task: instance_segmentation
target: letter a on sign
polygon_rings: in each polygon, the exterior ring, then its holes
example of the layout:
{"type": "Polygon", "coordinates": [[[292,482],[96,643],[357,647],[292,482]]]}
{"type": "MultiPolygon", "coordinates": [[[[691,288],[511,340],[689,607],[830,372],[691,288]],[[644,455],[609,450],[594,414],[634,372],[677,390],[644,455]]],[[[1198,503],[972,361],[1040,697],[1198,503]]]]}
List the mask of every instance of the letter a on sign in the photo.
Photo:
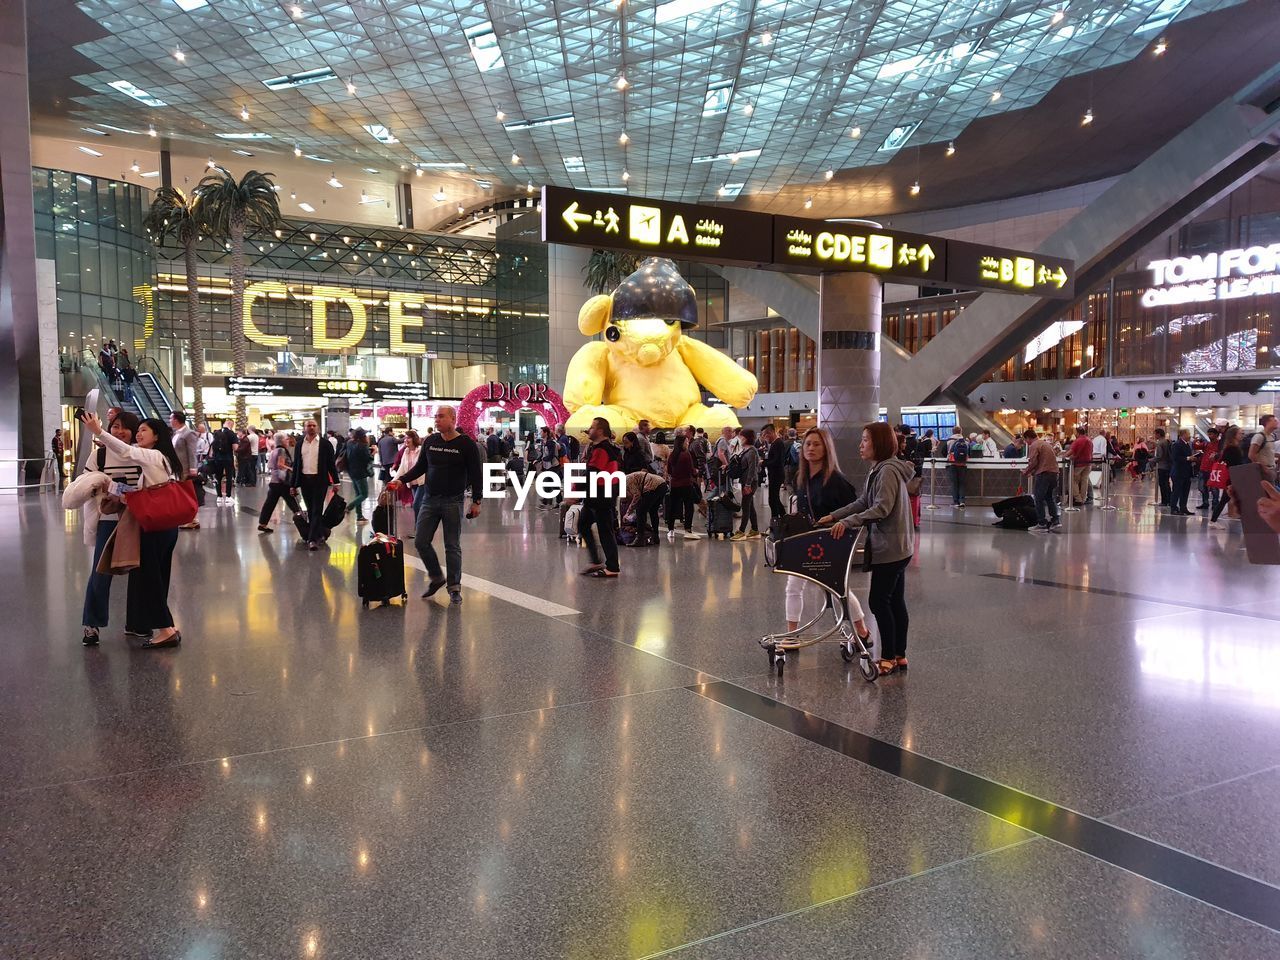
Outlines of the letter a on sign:
{"type": "Polygon", "coordinates": [[[685,225],[682,216],[677,214],[672,219],[667,238],[668,244],[677,240],[688,245],[689,239],[685,225]]]}

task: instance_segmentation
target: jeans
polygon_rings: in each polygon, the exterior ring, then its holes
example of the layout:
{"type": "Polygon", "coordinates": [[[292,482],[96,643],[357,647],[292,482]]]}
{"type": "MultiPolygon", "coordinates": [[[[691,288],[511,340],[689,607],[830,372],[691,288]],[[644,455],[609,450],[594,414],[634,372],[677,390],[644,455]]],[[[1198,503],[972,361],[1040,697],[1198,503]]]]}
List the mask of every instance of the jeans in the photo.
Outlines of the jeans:
{"type": "Polygon", "coordinates": [[[108,538],[115,529],[117,522],[115,518],[104,517],[99,520],[93,554],[93,562],[86,586],[82,620],[83,626],[96,627],[106,627],[109,621],[109,605],[112,576],[97,573],[96,568],[108,538]]]}
{"type": "Polygon", "coordinates": [[[1191,486],[1191,477],[1189,473],[1172,478],[1172,486],[1171,509],[1176,512],[1186,512],[1191,486]]]}
{"type": "Polygon", "coordinates": [[[268,486],[268,491],[259,516],[259,526],[266,526],[274,513],[281,498],[295,515],[301,511],[299,505],[291,491],[287,480],[279,482],[271,482],[268,486]]]}
{"type": "Polygon", "coordinates": [[[656,538],[659,530],[659,510],[668,491],[668,485],[664,483],[654,490],[644,494],[640,497],[635,511],[636,519],[637,539],[641,539],[647,535],[656,538]]]}
{"type": "Polygon", "coordinates": [[[420,513],[422,504],[426,496],[426,487],[424,483],[413,487],[413,496],[412,505],[415,522],[415,526],[420,513]]]}
{"type": "Polygon", "coordinates": [[[1159,494],[1159,505],[1164,506],[1169,506],[1172,498],[1171,472],[1169,469],[1157,468],[1157,487],[1159,494]]]}
{"type": "Polygon", "coordinates": [[[139,567],[129,573],[127,596],[126,630],[145,632],[174,626],[174,621],[168,605],[168,599],[173,552],[178,540],[178,529],[140,533],[139,567]]]}
{"type": "Polygon", "coordinates": [[[347,512],[355,512],[358,519],[362,517],[360,506],[368,499],[368,476],[363,476],[349,475],[353,488],[353,497],[351,502],[347,507],[347,512]]]}
{"type": "Polygon", "coordinates": [[[1055,472],[1038,473],[1034,478],[1033,487],[1033,493],[1038,526],[1047,527],[1059,523],[1058,507],[1054,497],[1058,476],[1055,472]]]}
{"type": "Polygon", "coordinates": [[[905,656],[906,652],[909,617],[905,601],[905,570],[911,558],[883,564],[872,564],[868,607],[875,618],[880,638],[882,659],[892,659],[905,656]]]}
{"type": "Polygon", "coordinates": [[[952,479],[952,490],[953,504],[958,505],[963,504],[965,499],[965,468],[958,466],[952,465],[947,467],[952,479]]]}
{"type": "Polygon", "coordinates": [[[615,511],[612,500],[600,500],[584,499],[579,520],[579,534],[587,542],[592,564],[598,564],[602,562],[596,543],[597,538],[603,554],[603,563],[610,572],[619,572],[619,564],[614,525],[615,511]],[[596,526],[596,538],[589,537],[589,531],[592,524],[596,526]]]}
{"type": "Polygon", "coordinates": [[[1200,472],[1197,478],[1197,487],[1200,497],[1199,507],[1204,507],[1212,502],[1208,485],[1208,473],[1200,472]]]}
{"type": "Polygon", "coordinates": [[[229,459],[214,459],[209,462],[210,471],[214,479],[216,494],[219,498],[226,496],[231,496],[234,486],[234,462],[229,459]],[[225,494],[223,489],[225,479],[225,494]]]}
{"type": "Polygon", "coordinates": [[[463,494],[452,496],[424,496],[417,519],[415,545],[427,569],[427,573],[432,580],[438,580],[442,573],[439,559],[432,543],[438,526],[443,526],[447,589],[451,592],[460,590],[462,570],[462,555],[460,540],[463,515],[463,494]]]}

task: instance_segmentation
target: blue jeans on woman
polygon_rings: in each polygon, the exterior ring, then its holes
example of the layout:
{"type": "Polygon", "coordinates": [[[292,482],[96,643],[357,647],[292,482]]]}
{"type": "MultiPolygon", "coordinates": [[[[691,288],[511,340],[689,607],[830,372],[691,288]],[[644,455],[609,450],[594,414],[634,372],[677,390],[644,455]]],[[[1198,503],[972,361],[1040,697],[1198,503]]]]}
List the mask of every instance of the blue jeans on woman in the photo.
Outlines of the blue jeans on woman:
{"type": "Polygon", "coordinates": [[[348,512],[355,512],[358,520],[363,517],[360,511],[361,504],[367,500],[368,494],[368,476],[362,477],[350,475],[354,493],[352,501],[347,508],[348,512]]]}
{"type": "Polygon", "coordinates": [[[82,626],[102,628],[108,625],[110,596],[112,577],[98,573],[96,568],[106,543],[111,534],[115,530],[117,522],[115,518],[102,517],[98,523],[94,548],[92,566],[87,582],[82,617],[82,626]]]}

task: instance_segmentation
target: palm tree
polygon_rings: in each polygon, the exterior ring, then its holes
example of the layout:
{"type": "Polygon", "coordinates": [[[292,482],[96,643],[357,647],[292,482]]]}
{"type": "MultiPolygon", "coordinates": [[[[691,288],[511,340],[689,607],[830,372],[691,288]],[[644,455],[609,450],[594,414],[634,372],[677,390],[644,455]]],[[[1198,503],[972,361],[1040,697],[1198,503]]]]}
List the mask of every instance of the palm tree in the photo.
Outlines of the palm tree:
{"type": "Polygon", "coordinates": [[[196,267],[196,245],[204,228],[201,215],[202,209],[197,192],[187,197],[181,190],[166,186],[157,190],[144,223],[148,236],[158,249],[168,240],[173,239],[183,250],[187,289],[187,319],[188,349],[191,371],[191,383],[196,425],[204,421],[203,387],[204,361],[201,334],[197,321],[199,306],[198,277],[196,267]]]}
{"type": "MultiPolygon", "coordinates": [[[[196,189],[205,222],[212,236],[231,243],[231,294],[230,311],[234,376],[244,376],[246,360],[246,339],[244,330],[243,301],[245,282],[244,243],[246,232],[273,229],[281,218],[275,187],[271,174],[250,170],[239,181],[226,169],[218,167],[215,172],[203,178],[196,189]]],[[[247,427],[247,414],[245,397],[236,397],[236,427],[243,429],[247,427]]]]}
{"type": "Polygon", "coordinates": [[[627,277],[637,269],[640,258],[632,254],[594,248],[583,271],[586,275],[583,285],[596,295],[610,293],[627,277]]]}

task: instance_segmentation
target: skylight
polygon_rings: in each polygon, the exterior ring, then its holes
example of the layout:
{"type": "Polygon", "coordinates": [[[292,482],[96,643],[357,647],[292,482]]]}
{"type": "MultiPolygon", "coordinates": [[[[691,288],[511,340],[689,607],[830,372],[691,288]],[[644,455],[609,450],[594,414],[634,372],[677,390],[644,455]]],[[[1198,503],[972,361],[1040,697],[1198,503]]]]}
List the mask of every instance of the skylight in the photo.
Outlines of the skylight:
{"type": "Polygon", "coordinates": [[[308,213],[315,213],[315,208],[307,202],[300,202],[299,207],[304,211],[308,213]]]}
{"type": "Polygon", "coordinates": [[[414,166],[423,169],[466,169],[467,163],[456,161],[423,161],[421,162],[415,162],[414,166]]]}
{"type": "Polygon", "coordinates": [[[727,0],[670,0],[670,2],[660,4],[655,9],[655,22],[661,24],[668,23],[713,10],[722,5],[727,0]]]}
{"type": "Polygon", "coordinates": [[[177,6],[185,12],[190,12],[205,6],[208,4],[208,0],[174,0],[177,6]]]}
{"type": "Polygon", "coordinates": [[[718,195],[723,198],[730,199],[738,197],[745,185],[744,183],[727,183],[718,191],[718,195]]]}
{"type": "Polygon", "coordinates": [[[566,157],[563,161],[566,171],[570,173],[584,173],[586,169],[584,158],[580,156],[566,157]]]}
{"type": "Polygon", "coordinates": [[[476,26],[468,29],[464,33],[479,71],[485,72],[503,66],[503,57],[492,22],[486,21],[476,26]]]}
{"type": "Polygon", "coordinates": [[[110,87],[151,107],[162,107],[169,106],[166,102],[155,97],[128,81],[124,80],[115,80],[108,83],[110,87]]]}
{"type": "Polygon", "coordinates": [[[286,89],[322,82],[332,79],[336,79],[336,75],[332,69],[325,67],[267,79],[262,81],[266,87],[273,90],[286,89]]]}
{"type": "Polygon", "coordinates": [[[691,162],[695,164],[710,163],[722,161],[737,162],[741,160],[754,158],[760,156],[762,149],[757,148],[753,149],[741,151],[694,157],[691,162]]]}
{"type": "Polygon", "coordinates": [[[920,125],[918,121],[908,124],[904,124],[894,127],[881,146],[876,150],[881,151],[893,151],[902,147],[920,125]]]}
{"type": "Polygon", "coordinates": [[[727,113],[734,86],[732,79],[709,84],[705,95],[702,116],[707,117],[727,113]]]}
{"type": "Polygon", "coordinates": [[[97,125],[103,129],[134,135],[142,135],[140,131],[115,126],[108,124],[102,123],[97,125]]]}
{"type": "Polygon", "coordinates": [[[575,119],[573,114],[561,114],[525,121],[512,121],[502,124],[507,131],[516,131],[568,123],[573,123],[575,119]]]}
{"type": "Polygon", "coordinates": [[[271,134],[263,132],[245,132],[243,133],[220,133],[216,134],[217,138],[232,140],[264,140],[271,139],[271,134]]]}
{"type": "Polygon", "coordinates": [[[376,141],[388,145],[393,145],[400,142],[385,125],[377,124],[366,124],[362,126],[376,141]]]}
{"type": "Polygon", "coordinates": [[[230,151],[234,154],[245,157],[251,157],[255,155],[250,151],[239,148],[237,148],[230,151]]]}

